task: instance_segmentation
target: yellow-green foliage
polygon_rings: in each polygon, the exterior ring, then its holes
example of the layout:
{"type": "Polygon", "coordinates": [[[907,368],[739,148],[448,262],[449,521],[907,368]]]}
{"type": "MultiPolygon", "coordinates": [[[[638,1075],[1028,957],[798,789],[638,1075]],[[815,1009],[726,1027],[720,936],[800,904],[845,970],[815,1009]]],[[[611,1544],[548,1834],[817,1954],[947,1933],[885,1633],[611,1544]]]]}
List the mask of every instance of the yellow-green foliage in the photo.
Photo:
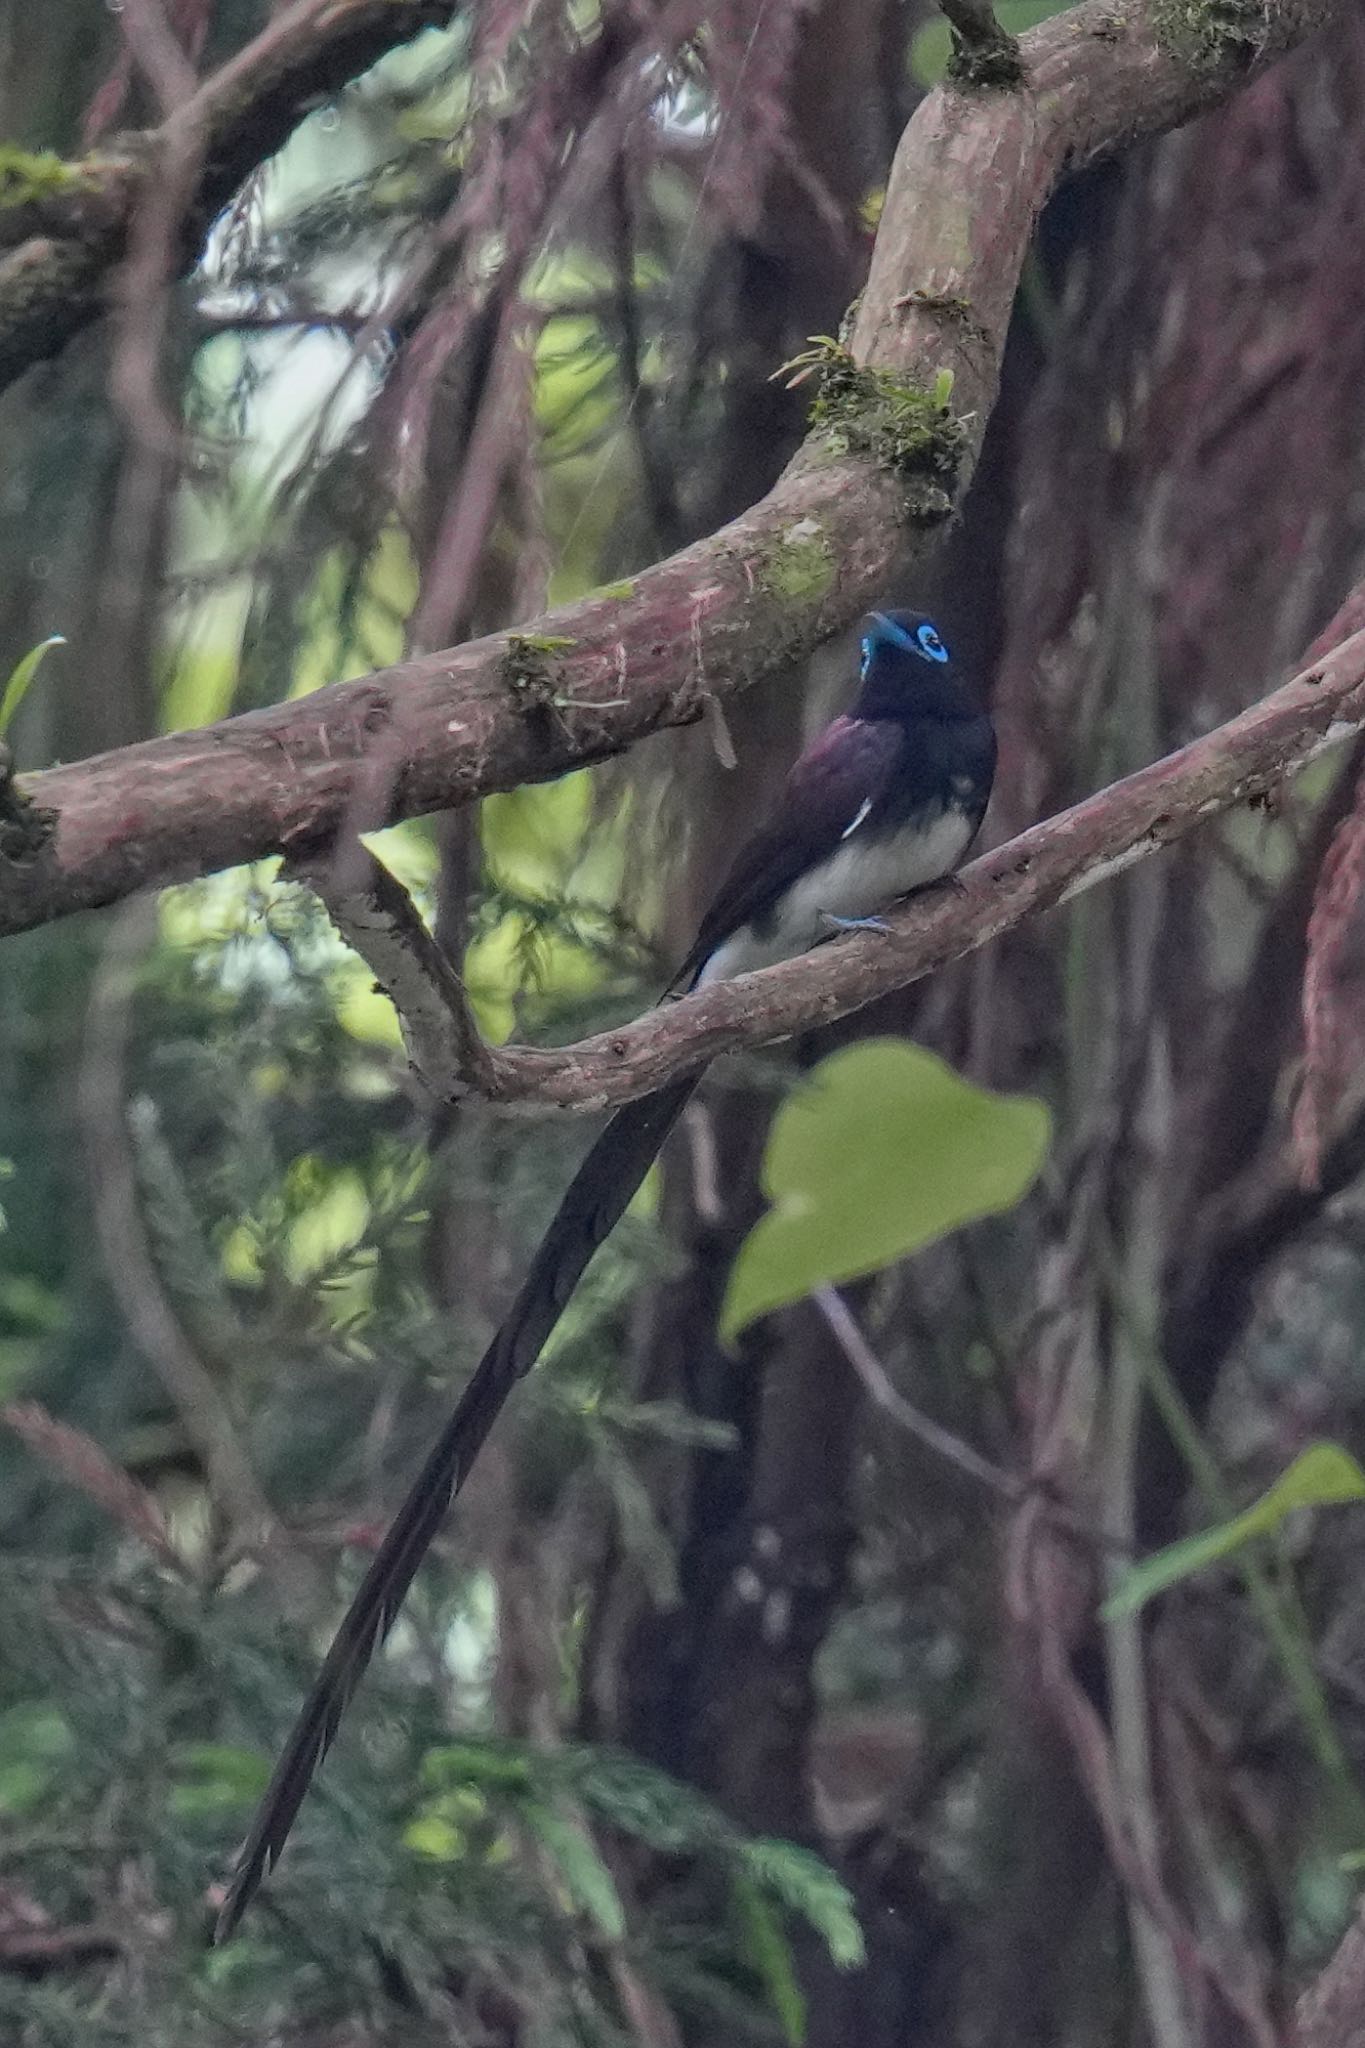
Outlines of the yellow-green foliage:
{"type": "MultiPolygon", "coordinates": [[[[615,270],[602,259],[582,249],[555,249],[533,271],[526,293],[549,312],[535,342],[535,414],[546,458],[543,482],[547,531],[556,538],[549,598],[559,605],[590,592],[611,560],[612,540],[625,506],[638,490],[638,461],[630,435],[618,430],[626,424],[628,399],[614,345],[599,315],[581,308],[597,299],[605,303],[615,288],[615,270]]],[[[634,286],[642,295],[665,282],[657,258],[640,255],[634,265],[634,286]]],[[[647,386],[659,385],[666,369],[657,342],[644,347],[637,371],[647,386]]]]}
{"type": "Polygon", "coordinates": [[[402,658],[405,623],[416,598],[417,576],[408,540],[395,525],[385,529],[366,566],[363,593],[349,626],[347,648],[342,649],[341,594],[349,568],[342,550],[325,559],[317,576],[311,606],[314,623],[297,656],[288,694],[298,697],[326,683],[358,676],[402,658]]]}
{"type": "Polygon", "coordinates": [[[70,189],[81,182],[79,171],[48,150],[29,152],[10,144],[0,144],[0,207],[15,207],[70,189]]]}
{"type": "MultiPolygon", "coordinates": [[[[160,695],[160,724],[163,731],[180,731],[215,722],[231,712],[240,668],[239,642],[192,630],[166,663],[160,695]]],[[[239,627],[247,606],[247,594],[243,592],[237,610],[239,627]]]]}
{"type": "MultiPolygon", "coordinates": [[[[301,697],[324,684],[361,675],[402,659],[405,621],[415,600],[417,578],[408,542],[396,526],[385,529],[365,567],[363,587],[351,613],[343,646],[342,593],[350,568],[341,549],[323,557],[305,601],[306,621],[290,673],[282,679],[282,695],[301,697]]],[[[239,679],[241,636],[252,597],[249,578],[229,579],[187,613],[181,636],[163,658],[160,694],[162,730],[175,731],[211,723],[231,712],[239,679]]]]}
{"type": "MultiPolygon", "coordinates": [[[[625,813],[605,821],[595,813],[592,778],[585,770],[545,785],[528,786],[487,798],[480,807],[480,827],[486,865],[497,884],[515,898],[552,901],[571,891],[575,904],[611,911],[619,901],[625,878],[625,813]]],[[[482,1028],[495,1041],[505,1040],[513,1031],[517,998],[526,977],[528,945],[533,947],[537,987],[569,997],[589,994],[602,980],[602,964],[560,924],[534,929],[522,911],[512,908],[472,941],[466,952],[465,979],[482,1028]]]]}

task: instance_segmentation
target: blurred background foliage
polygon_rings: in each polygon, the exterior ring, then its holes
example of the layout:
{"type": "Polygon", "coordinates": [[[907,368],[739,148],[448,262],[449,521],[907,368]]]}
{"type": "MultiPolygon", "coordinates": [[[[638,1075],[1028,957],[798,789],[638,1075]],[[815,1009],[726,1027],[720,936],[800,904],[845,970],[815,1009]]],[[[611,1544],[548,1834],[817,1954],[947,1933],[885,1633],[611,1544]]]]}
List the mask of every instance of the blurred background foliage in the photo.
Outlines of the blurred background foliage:
{"type": "MultiPolygon", "coordinates": [[[[392,1012],[309,896],[266,864],[6,942],[0,990],[0,2031],[21,2044],[693,2043],[1038,2044],[1261,2042],[1350,1915],[1364,1840],[1365,1646],[1358,1511],[1260,1519],[1265,1541],[1132,1611],[1098,1606],[1128,1559],[1247,1506],[1314,1440],[1365,1449],[1356,933],[1337,959],[1342,1083],[1317,1188],[1301,1188],[1287,1149],[1307,922],[1329,832],[1350,810],[1356,763],[1331,762],[1290,790],[841,1030],[718,1073],[495,1436],[245,1933],[220,1953],[204,1946],[219,1877],[331,1627],[587,1141],[581,1127],[468,1105],[436,1114],[405,1071],[392,1012]],[[797,1246],[819,1304],[788,1278],[716,1335],[737,1255],[759,1218],[767,1121],[804,1068],[867,1034],[930,1046],[983,1091],[952,1095],[935,1154],[863,1153],[877,1252],[797,1246]],[[1156,1925],[1106,1820],[1114,1794],[1168,1919],[1156,1925]],[[995,1201],[955,1183],[969,1101],[995,1201]]],[[[802,399],[772,373],[839,318],[861,284],[896,136],[949,57],[946,27],[904,0],[717,0],[651,13],[610,0],[483,0],[320,104],[214,224],[194,272],[166,288],[164,336],[111,317],[0,399],[0,674],[57,633],[10,732],[28,766],[219,717],[505,624],[631,574],[761,496],[800,440],[802,399]],[[156,374],[135,402],[124,369],[141,348],[156,374]]],[[[973,496],[928,585],[891,594],[931,603],[998,715],[1000,835],[1200,732],[1277,681],[1359,574],[1365,519],[1365,31],[1349,23],[1201,125],[1070,183],[1041,223],[973,496]]],[[[725,860],[851,672],[839,646],[735,708],[736,771],[706,731],[666,737],[607,767],[377,837],[461,967],[489,1036],[564,1041],[652,1001],[725,860]]],[[[153,112],[104,0],[39,10],[0,0],[0,111],[9,141],[70,154],[153,112]]],[[[261,28],[257,0],[178,0],[166,17],[205,73],[261,28]]],[[[769,1155],[769,1193],[835,1144],[823,1129],[769,1155]]]]}

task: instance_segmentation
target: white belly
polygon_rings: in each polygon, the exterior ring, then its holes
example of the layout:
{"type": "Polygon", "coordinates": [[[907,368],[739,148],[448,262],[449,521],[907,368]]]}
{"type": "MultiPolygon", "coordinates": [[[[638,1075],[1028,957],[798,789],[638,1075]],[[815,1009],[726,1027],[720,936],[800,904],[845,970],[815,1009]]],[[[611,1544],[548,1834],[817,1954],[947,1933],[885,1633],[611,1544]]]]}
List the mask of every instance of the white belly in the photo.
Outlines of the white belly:
{"type": "Polygon", "coordinates": [[[871,915],[918,887],[942,877],[956,867],[970,841],[973,827],[960,811],[944,811],[927,831],[922,824],[896,838],[862,843],[855,831],[825,862],[798,881],[789,892],[775,926],[760,935],[748,924],[722,943],[708,959],[697,979],[698,986],[774,964],[803,952],[829,934],[826,914],[849,919],[871,915]]]}

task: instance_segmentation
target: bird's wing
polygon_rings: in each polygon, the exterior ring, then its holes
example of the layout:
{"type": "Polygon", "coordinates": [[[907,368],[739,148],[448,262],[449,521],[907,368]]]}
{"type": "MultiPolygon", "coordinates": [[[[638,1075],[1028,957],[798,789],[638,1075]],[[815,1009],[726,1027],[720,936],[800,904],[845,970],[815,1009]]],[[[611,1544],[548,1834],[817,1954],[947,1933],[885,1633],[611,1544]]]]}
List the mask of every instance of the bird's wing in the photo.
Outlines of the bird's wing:
{"type": "Polygon", "coordinates": [[[787,777],[771,819],[743,845],[702,920],[697,937],[671,985],[684,990],[717,947],[736,932],[771,909],[801,875],[827,858],[875,806],[893,777],[901,744],[900,730],[889,721],[866,721],[840,717],[800,756],[787,777]]]}

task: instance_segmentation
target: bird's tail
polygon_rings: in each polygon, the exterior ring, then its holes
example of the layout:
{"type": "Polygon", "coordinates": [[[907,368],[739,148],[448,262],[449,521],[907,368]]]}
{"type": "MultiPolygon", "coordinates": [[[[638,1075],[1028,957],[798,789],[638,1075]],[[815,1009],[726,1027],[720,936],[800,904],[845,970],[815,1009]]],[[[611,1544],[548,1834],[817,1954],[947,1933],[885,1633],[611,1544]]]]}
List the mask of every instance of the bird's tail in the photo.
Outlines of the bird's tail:
{"type": "Polygon", "coordinates": [[[286,1744],[234,1867],[216,1925],[215,1941],[229,1938],[256,1889],[280,1855],[309,1784],[330,1747],[350,1696],[392,1626],[419,1565],[513,1387],[532,1367],[592,1257],[618,1222],[698,1083],[694,1073],[618,1110],[584,1159],[535,1255],[525,1281],[393,1521],[343,1621],[286,1744]]]}

